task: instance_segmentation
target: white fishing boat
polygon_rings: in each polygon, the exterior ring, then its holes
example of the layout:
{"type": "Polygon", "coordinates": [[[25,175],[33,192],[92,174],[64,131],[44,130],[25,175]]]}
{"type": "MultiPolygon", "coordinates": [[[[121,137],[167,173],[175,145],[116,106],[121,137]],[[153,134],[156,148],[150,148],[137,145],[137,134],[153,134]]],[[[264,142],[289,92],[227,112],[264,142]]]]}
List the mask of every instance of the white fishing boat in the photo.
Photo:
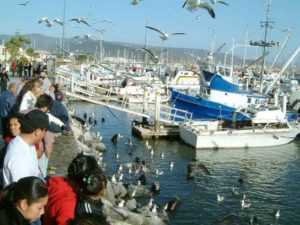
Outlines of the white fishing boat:
{"type": "Polygon", "coordinates": [[[300,133],[300,127],[298,123],[289,123],[286,118],[286,114],[282,110],[279,109],[275,110],[271,110],[254,112],[251,110],[252,115],[248,114],[252,119],[250,123],[235,123],[234,121],[228,127],[220,121],[193,121],[180,125],[180,136],[183,141],[197,149],[211,149],[234,148],[268,147],[282,145],[286,144],[294,140],[296,136],[300,133]]]}

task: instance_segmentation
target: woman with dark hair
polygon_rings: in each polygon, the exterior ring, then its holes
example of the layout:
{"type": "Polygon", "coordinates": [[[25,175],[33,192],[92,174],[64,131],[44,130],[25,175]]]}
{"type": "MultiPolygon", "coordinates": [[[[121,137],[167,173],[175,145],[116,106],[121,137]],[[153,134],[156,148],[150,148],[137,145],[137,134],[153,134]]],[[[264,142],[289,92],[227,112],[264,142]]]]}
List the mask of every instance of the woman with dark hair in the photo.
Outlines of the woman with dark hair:
{"type": "Polygon", "coordinates": [[[76,216],[81,216],[85,214],[94,214],[98,216],[100,221],[104,225],[110,225],[110,223],[107,219],[107,217],[103,212],[103,205],[102,198],[104,197],[106,190],[107,180],[105,176],[102,171],[97,171],[89,175],[85,176],[82,180],[80,184],[80,195],[76,209],[76,216]]]}
{"type": "Polygon", "coordinates": [[[20,179],[20,180],[9,185],[4,189],[4,194],[1,202],[0,203],[0,219],[1,217],[0,225],[28,225],[33,222],[38,220],[44,212],[44,207],[48,200],[48,191],[46,185],[39,178],[35,177],[26,177],[20,179]]]}
{"type": "Polygon", "coordinates": [[[67,177],[62,176],[58,176],[52,177],[47,181],[47,185],[49,190],[49,200],[47,205],[45,209],[45,214],[44,225],[66,225],[70,219],[74,219],[75,215],[75,210],[78,200],[79,195],[78,194],[82,185],[82,180],[87,176],[91,174],[96,171],[101,171],[95,158],[91,156],[85,155],[82,152],[73,159],[68,168],[68,173],[67,177]]]}
{"type": "MultiPolygon", "coordinates": [[[[16,113],[16,114],[11,115],[8,119],[9,134],[4,139],[4,147],[1,149],[0,154],[0,169],[4,168],[3,167],[3,163],[6,152],[7,147],[9,143],[10,143],[12,139],[21,133],[21,122],[23,116],[24,118],[24,115],[20,113],[16,113]]],[[[1,186],[1,182],[0,180],[0,184],[1,186]]],[[[2,176],[1,174],[0,177],[2,176]]]]}

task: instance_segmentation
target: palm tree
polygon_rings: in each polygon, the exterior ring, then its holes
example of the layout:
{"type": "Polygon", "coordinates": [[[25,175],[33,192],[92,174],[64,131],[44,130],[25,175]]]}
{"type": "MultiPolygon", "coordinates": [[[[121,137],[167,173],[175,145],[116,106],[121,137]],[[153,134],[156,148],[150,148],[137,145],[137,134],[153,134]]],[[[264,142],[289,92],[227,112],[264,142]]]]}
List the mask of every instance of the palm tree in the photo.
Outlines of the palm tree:
{"type": "Polygon", "coordinates": [[[39,57],[39,53],[38,52],[34,52],[36,51],[32,48],[28,48],[26,51],[26,54],[31,58],[29,59],[33,58],[34,58],[34,59],[39,57]]]}
{"type": "Polygon", "coordinates": [[[20,36],[18,37],[12,37],[5,45],[6,50],[9,52],[10,56],[10,61],[11,61],[16,59],[19,53],[19,50],[25,47],[26,44],[30,44],[31,43],[27,36],[20,36]]]}

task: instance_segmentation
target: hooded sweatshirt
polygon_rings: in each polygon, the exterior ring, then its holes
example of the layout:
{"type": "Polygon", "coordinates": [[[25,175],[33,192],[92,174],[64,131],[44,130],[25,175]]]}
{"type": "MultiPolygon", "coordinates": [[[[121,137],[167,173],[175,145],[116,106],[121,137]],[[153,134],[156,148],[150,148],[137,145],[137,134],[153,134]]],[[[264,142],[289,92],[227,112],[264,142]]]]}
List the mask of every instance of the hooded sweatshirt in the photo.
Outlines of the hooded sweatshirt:
{"type": "Polygon", "coordinates": [[[75,217],[75,210],[77,202],[77,193],[75,189],[71,186],[66,177],[57,176],[51,178],[47,181],[47,185],[49,193],[49,197],[48,202],[45,208],[44,225],[67,225],[68,221],[75,217]]]}

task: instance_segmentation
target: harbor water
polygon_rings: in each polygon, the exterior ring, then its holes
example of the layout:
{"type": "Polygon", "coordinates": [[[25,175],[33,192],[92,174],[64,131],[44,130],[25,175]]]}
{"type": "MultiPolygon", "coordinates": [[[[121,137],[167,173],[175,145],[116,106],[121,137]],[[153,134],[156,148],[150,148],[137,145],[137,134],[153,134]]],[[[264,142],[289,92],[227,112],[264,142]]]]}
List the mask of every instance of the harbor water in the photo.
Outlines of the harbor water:
{"type": "MultiPolygon", "coordinates": [[[[288,145],[270,148],[252,149],[210,150],[196,150],[177,140],[149,140],[149,145],[153,147],[154,153],[151,157],[150,151],[146,146],[146,141],[138,139],[131,134],[131,124],[135,117],[126,113],[114,110],[110,110],[105,107],[76,101],[73,105],[76,111],[75,115],[83,117],[84,111],[90,116],[93,112],[98,123],[92,128],[93,132],[100,132],[108,149],[103,155],[103,159],[106,164],[106,174],[111,177],[116,170],[118,165],[134,161],[136,157],[145,160],[149,169],[147,173],[147,182],[146,186],[151,187],[153,181],[158,180],[161,185],[161,191],[154,199],[155,204],[161,205],[176,197],[180,197],[180,203],[175,212],[170,215],[170,224],[193,225],[204,225],[215,224],[228,214],[235,214],[239,219],[219,224],[250,224],[250,219],[255,215],[258,220],[258,224],[276,224],[281,225],[300,224],[300,216],[298,207],[300,203],[300,149],[300,139],[296,140],[288,145]],[[199,172],[192,181],[187,179],[186,165],[195,158],[210,170],[210,175],[205,175],[199,172]],[[250,208],[241,208],[241,202],[244,193],[251,203],[250,208]],[[123,137],[115,145],[110,140],[115,133],[120,133],[123,137]],[[232,187],[240,192],[239,197],[232,194],[232,187]],[[217,194],[224,196],[224,200],[218,204],[217,194]],[[280,209],[280,217],[276,219],[273,213],[280,209]],[[130,151],[127,138],[131,139],[133,146],[130,151]],[[174,168],[170,169],[169,162],[174,162],[174,168]],[[156,175],[156,169],[163,174],[156,175]],[[101,122],[101,117],[105,118],[105,122],[101,122]],[[163,152],[165,157],[160,157],[163,152]],[[116,154],[120,156],[116,160],[116,154]]],[[[129,174],[127,169],[123,167],[124,183],[136,183],[138,176],[129,174]]]]}

